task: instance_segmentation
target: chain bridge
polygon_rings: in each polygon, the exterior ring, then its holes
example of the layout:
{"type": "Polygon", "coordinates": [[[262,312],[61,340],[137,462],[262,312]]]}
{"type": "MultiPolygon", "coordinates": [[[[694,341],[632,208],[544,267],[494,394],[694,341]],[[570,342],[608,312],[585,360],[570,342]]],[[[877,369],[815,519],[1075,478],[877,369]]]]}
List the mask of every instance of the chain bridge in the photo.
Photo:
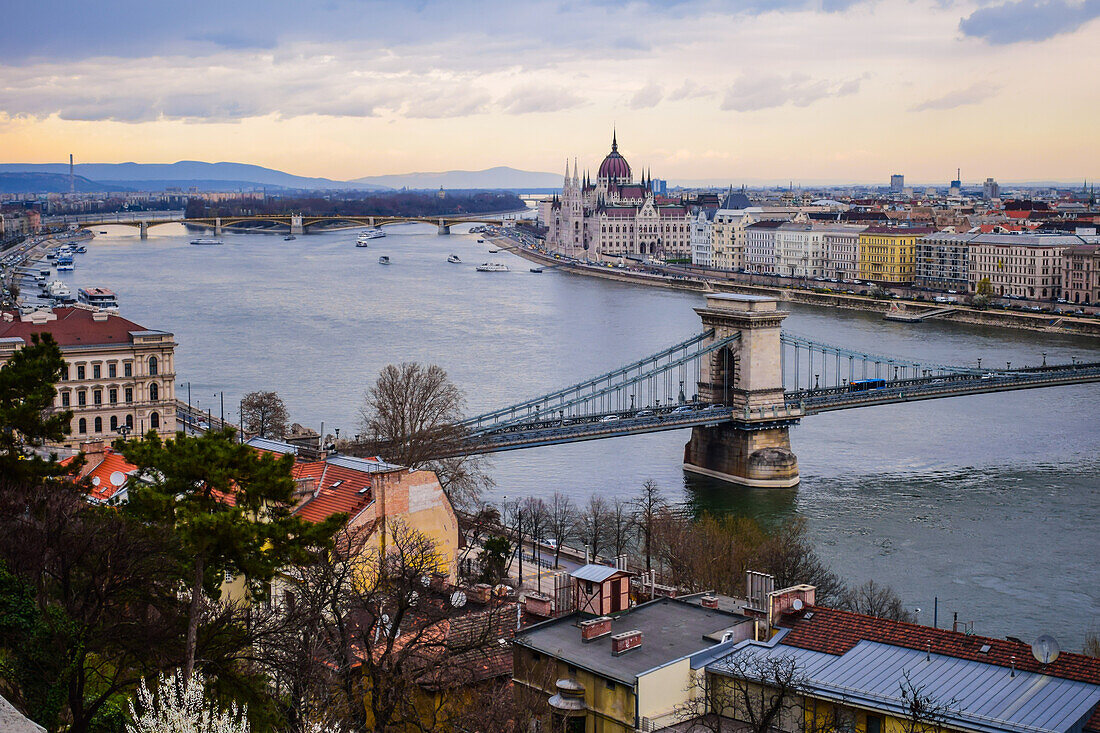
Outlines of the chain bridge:
{"type": "MultiPolygon", "coordinates": [[[[147,239],[149,227],[167,224],[186,224],[211,228],[215,235],[221,235],[223,227],[252,223],[267,223],[286,227],[290,234],[304,234],[311,226],[344,224],[350,226],[379,227],[392,224],[411,223],[424,223],[437,225],[438,234],[449,234],[451,226],[464,223],[502,225],[515,216],[425,216],[421,217],[354,215],[318,215],[285,214],[281,215],[250,215],[215,217],[164,216],[157,218],[105,218],[101,220],[73,220],[85,228],[113,225],[129,226],[138,228],[142,239],[147,239]]],[[[68,223],[62,216],[48,223],[68,223]]]]}
{"type": "Polygon", "coordinates": [[[616,369],[547,394],[469,418],[461,424],[466,431],[461,453],[488,453],[678,429],[693,429],[684,454],[684,469],[742,485],[770,488],[795,486],[799,483],[798,463],[790,445],[789,428],[814,413],[876,405],[1100,381],[1100,362],[1022,366],[1006,362],[1004,368],[933,363],[857,351],[780,330],[787,315],[772,297],[714,293],[697,310],[704,330],[681,342],[616,369]]]}

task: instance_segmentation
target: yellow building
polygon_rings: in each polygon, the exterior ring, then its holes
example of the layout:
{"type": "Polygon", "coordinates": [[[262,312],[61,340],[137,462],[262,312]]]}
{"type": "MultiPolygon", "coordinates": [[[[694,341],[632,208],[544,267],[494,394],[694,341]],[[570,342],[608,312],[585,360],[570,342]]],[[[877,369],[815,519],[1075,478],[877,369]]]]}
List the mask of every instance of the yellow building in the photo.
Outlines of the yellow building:
{"type": "Polygon", "coordinates": [[[30,344],[33,334],[50,333],[59,346],[65,363],[54,406],[74,412],[69,434],[61,447],[77,448],[83,442],[113,439],[123,432],[143,434],[152,428],[163,437],[172,437],[177,428],[174,382],[174,342],[172,333],[148,329],[110,312],[81,306],[36,311],[23,315],[7,312],[0,315],[0,365],[18,349],[30,344]]]}
{"type": "Polygon", "coordinates": [[[859,234],[858,271],[858,280],[887,283],[909,283],[914,279],[916,242],[933,231],[928,227],[895,228],[891,227],[871,226],[859,234]]]}

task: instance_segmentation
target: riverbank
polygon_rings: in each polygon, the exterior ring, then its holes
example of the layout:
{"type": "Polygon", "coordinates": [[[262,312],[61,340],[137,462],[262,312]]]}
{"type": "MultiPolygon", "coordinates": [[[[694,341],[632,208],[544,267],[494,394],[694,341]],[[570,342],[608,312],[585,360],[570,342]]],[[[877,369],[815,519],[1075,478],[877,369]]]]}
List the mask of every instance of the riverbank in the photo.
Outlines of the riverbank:
{"type": "MultiPolygon", "coordinates": [[[[715,280],[671,272],[662,274],[585,263],[558,258],[528,247],[514,238],[502,235],[494,239],[507,241],[503,248],[539,265],[577,274],[628,283],[705,293],[716,292],[767,295],[778,300],[824,308],[868,311],[886,314],[894,310],[904,314],[917,314],[945,305],[906,299],[878,299],[867,296],[839,293],[825,293],[812,290],[754,285],[727,280],[715,280]]],[[[1100,320],[1073,316],[990,310],[981,310],[961,304],[950,304],[951,311],[935,317],[940,320],[965,324],[1100,338],[1100,320]]]]}

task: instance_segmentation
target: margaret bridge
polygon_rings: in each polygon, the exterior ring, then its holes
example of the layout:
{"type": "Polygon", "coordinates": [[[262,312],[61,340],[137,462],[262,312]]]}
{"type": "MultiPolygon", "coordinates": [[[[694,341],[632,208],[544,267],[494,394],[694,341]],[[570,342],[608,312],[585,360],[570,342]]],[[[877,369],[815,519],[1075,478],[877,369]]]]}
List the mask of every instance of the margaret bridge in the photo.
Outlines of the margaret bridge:
{"type": "Polygon", "coordinates": [[[791,487],[799,483],[798,463],[790,445],[789,428],[814,413],[887,404],[1100,381],[1100,361],[1031,366],[949,365],[860,352],[780,330],[787,315],[771,297],[712,293],[698,312],[704,329],[684,341],[606,373],[531,399],[464,420],[464,439],[454,454],[489,453],[691,427],[693,433],[685,448],[684,469],[742,485],[770,488],[791,487]]]}

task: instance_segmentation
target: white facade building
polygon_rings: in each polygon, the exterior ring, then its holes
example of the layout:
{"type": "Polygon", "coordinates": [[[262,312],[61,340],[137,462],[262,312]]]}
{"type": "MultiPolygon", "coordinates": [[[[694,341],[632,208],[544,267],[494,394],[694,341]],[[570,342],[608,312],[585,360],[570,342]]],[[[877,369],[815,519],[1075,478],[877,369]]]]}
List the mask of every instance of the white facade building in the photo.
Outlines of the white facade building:
{"type": "Polygon", "coordinates": [[[693,265],[708,267],[714,267],[712,240],[716,210],[712,209],[700,208],[691,219],[691,256],[693,265]]]}

